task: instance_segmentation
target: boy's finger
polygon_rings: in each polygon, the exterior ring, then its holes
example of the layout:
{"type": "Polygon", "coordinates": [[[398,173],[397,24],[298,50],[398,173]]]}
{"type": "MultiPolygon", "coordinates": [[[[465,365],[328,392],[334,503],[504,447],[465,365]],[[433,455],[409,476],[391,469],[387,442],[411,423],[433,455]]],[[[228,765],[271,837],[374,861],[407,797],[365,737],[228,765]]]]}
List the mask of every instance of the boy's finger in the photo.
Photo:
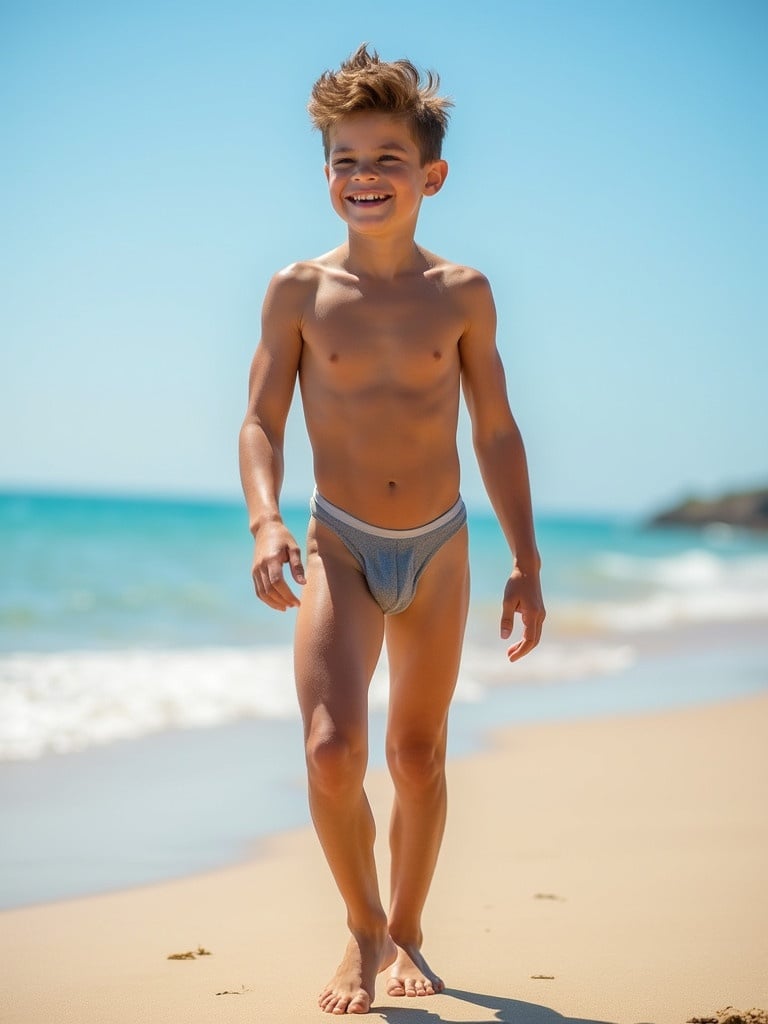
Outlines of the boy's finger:
{"type": "Polygon", "coordinates": [[[270,574],[269,581],[270,587],[269,594],[272,599],[277,601],[281,609],[298,606],[299,602],[297,597],[293,593],[286,582],[281,571],[279,577],[275,577],[270,574]]]}
{"type": "Polygon", "coordinates": [[[515,615],[521,612],[517,595],[509,596],[505,593],[502,603],[502,613],[500,625],[500,635],[502,639],[507,639],[513,634],[515,615]]]}
{"type": "Polygon", "coordinates": [[[523,613],[523,633],[520,640],[509,648],[507,652],[508,660],[513,661],[518,660],[527,654],[537,646],[541,637],[543,622],[543,615],[535,615],[527,616],[523,613]]]}
{"type": "Polygon", "coordinates": [[[532,650],[535,645],[530,639],[524,636],[520,641],[508,649],[507,653],[508,661],[513,662],[519,660],[532,650]]]}
{"type": "Polygon", "coordinates": [[[289,607],[294,607],[299,604],[298,600],[287,585],[283,577],[282,568],[278,567],[277,569],[273,568],[268,571],[254,573],[254,580],[258,597],[269,606],[276,610],[284,611],[289,607]]]}
{"type": "Polygon", "coordinates": [[[306,584],[306,579],[299,548],[292,548],[289,552],[289,561],[291,573],[295,581],[301,585],[306,584]]]}

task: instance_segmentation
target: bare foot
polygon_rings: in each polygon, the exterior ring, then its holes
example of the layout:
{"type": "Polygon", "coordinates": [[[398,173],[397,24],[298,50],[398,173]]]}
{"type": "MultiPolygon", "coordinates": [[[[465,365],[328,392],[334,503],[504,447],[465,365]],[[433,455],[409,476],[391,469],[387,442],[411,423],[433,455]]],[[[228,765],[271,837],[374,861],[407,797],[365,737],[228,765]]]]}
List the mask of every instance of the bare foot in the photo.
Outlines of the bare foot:
{"type": "Polygon", "coordinates": [[[397,949],[388,935],[383,942],[368,938],[356,938],[353,934],[349,941],[343,957],[333,977],[320,995],[318,1002],[324,1012],[339,1015],[348,1013],[363,1014],[368,1012],[373,1001],[376,974],[390,966],[395,961],[397,949]]]}
{"type": "Polygon", "coordinates": [[[392,997],[433,995],[444,991],[444,982],[430,968],[417,947],[403,947],[397,946],[397,956],[387,984],[387,994],[392,997]]]}

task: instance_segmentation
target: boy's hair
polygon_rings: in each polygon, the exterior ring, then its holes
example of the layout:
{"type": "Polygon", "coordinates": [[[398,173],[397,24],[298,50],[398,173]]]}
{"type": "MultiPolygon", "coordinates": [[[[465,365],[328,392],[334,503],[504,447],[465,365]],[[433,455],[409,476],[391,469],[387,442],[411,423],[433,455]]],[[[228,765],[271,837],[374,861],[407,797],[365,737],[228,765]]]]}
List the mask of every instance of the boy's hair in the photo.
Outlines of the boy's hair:
{"type": "Polygon", "coordinates": [[[440,78],[435,72],[427,72],[424,85],[417,67],[405,59],[388,62],[381,61],[376,51],[369,53],[364,43],[335,71],[325,71],[312,88],[308,109],[313,126],[322,133],[326,161],[330,152],[330,131],[339,120],[350,114],[363,111],[375,111],[401,117],[409,123],[420,152],[422,165],[440,159],[443,140],[448,123],[448,108],[453,105],[450,99],[436,95],[440,78]]]}

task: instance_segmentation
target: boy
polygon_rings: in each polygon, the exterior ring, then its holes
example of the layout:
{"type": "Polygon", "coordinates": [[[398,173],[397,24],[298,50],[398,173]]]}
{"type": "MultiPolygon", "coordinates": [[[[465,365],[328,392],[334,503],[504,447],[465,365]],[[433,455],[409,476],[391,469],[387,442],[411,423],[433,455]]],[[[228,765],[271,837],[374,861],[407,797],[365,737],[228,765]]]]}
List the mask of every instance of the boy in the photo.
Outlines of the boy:
{"type": "Polygon", "coordinates": [[[298,607],[295,641],[295,681],[304,724],[310,810],[317,833],[346,908],[350,939],[338,969],[319,997],[320,1009],[333,1014],[369,1012],[377,973],[389,967],[388,995],[423,996],[443,991],[443,983],[422,955],[421,917],[442,840],[446,807],[445,766],[448,712],[457,677],[468,603],[467,516],[460,498],[456,432],[459,395],[462,386],[472,421],[474,445],[487,490],[514,557],[504,594],[500,636],[510,639],[515,614],[522,615],[523,637],[506,652],[513,662],[538,644],[544,616],[525,455],[520,435],[508,405],[503,369],[495,346],[495,304],[484,276],[438,257],[415,244],[414,235],[422,198],[439,192],[448,172],[440,153],[450,102],[436,95],[438,77],[429,75],[425,85],[410,61],[383,62],[363,46],[336,72],[326,72],[314,86],[308,111],[322,133],[331,203],[347,226],[348,241],[326,254],[284,269],[271,280],[264,303],[262,336],[251,367],[249,405],[240,436],[241,472],[255,545],[253,577],[258,598],[277,611],[298,607]],[[389,914],[382,909],[373,854],[374,826],[363,785],[367,759],[367,688],[385,642],[391,675],[386,754],[395,789],[390,831],[391,895],[389,914]],[[305,572],[299,546],[279,516],[284,427],[297,378],[314,459],[316,487],[312,497],[305,572]],[[302,591],[301,602],[282,574],[285,565],[302,591]]]}

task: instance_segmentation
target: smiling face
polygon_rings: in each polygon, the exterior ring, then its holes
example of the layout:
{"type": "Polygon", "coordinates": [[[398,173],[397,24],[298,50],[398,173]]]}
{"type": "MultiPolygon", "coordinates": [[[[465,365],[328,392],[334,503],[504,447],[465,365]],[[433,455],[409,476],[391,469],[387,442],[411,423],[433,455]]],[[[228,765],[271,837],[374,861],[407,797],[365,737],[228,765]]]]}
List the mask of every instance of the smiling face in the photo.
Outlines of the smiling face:
{"type": "Polygon", "coordinates": [[[422,164],[419,149],[406,120],[384,113],[364,111],[345,116],[331,129],[329,158],[325,169],[333,207],[352,230],[368,234],[398,229],[414,231],[422,198],[439,192],[447,173],[447,165],[441,160],[422,164]]]}

